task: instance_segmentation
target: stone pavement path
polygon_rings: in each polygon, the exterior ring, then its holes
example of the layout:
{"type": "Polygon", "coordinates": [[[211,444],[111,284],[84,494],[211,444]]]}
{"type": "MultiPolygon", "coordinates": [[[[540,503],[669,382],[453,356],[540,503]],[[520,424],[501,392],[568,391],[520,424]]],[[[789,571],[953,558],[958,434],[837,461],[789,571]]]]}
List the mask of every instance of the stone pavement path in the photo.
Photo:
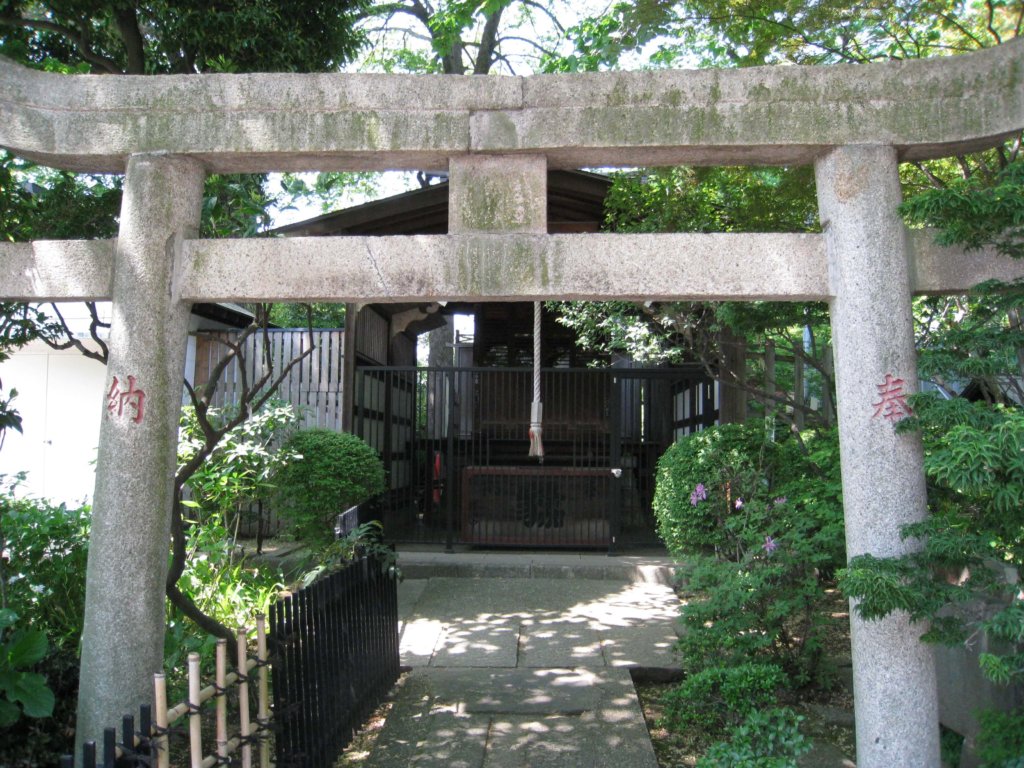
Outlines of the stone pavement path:
{"type": "Polygon", "coordinates": [[[458,768],[571,768],[575,766],[590,768],[656,768],[656,760],[628,670],[632,667],[673,667],[674,622],[678,614],[678,600],[669,587],[658,583],[629,583],[624,579],[536,578],[451,578],[408,579],[400,585],[401,663],[413,668],[395,694],[393,708],[367,764],[376,768],[404,766],[458,768]]]}

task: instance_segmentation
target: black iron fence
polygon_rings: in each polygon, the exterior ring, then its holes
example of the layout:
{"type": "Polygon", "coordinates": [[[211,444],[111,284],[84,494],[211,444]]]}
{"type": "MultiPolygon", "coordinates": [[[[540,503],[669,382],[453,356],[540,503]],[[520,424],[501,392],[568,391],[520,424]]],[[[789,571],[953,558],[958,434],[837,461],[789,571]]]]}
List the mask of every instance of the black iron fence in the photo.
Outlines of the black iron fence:
{"type": "Polygon", "coordinates": [[[365,558],[275,603],[271,608],[271,655],[277,766],[311,768],[331,766],[368,714],[380,703],[399,676],[397,585],[394,573],[378,560],[365,558]]]}
{"type": "Polygon", "coordinates": [[[657,459],[675,439],[714,423],[718,414],[717,387],[698,366],[670,368],[543,369],[542,377],[544,463],[528,458],[528,433],[533,387],[532,368],[432,368],[364,366],[356,369],[353,430],[381,453],[391,482],[383,512],[385,529],[392,540],[475,544],[613,548],[622,543],[657,542],[651,505],[657,459]]]}
{"type": "Polygon", "coordinates": [[[77,763],[72,755],[64,755],[60,761],[61,768],[74,768],[75,764],[82,768],[139,768],[156,765],[157,748],[152,737],[153,723],[150,705],[145,705],[140,708],[140,714],[137,729],[134,717],[128,715],[123,718],[120,737],[116,728],[110,727],[105,729],[102,746],[90,741],[82,746],[81,758],[77,763]]]}
{"type": "Polygon", "coordinates": [[[258,658],[246,657],[245,631],[240,629],[238,669],[225,677],[224,641],[218,641],[217,683],[200,689],[198,653],[189,655],[190,699],[168,710],[162,674],[156,675],[156,719],[148,705],[141,708],[138,721],[126,715],[119,730],[106,728],[102,744],[86,743],[78,760],[69,755],[62,758],[61,768],[138,768],[170,765],[174,749],[193,765],[270,765],[270,750],[263,731],[274,733],[275,765],[287,768],[316,768],[333,765],[367,715],[381,702],[399,676],[397,580],[393,570],[376,558],[364,558],[281,599],[271,605],[269,634],[265,640],[260,616],[258,658]],[[222,710],[229,687],[237,687],[237,708],[242,714],[240,732],[229,739],[222,710]],[[216,734],[201,725],[204,702],[217,703],[216,734]],[[249,727],[249,688],[258,687],[256,728],[249,727]],[[273,689],[274,714],[267,713],[267,644],[273,689]],[[216,735],[216,756],[201,757],[203,741],[216,735]],[[178,719],[188,719],[187,727],[172,727],[178,719]],[[260,675],[250,681],[255,669],[260,675]]]}

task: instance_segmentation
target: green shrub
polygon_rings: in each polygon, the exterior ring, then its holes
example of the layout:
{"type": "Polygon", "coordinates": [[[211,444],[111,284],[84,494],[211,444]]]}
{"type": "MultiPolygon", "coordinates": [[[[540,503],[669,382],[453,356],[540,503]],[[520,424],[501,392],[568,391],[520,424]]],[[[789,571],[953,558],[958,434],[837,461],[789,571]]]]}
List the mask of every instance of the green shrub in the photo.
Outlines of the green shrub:
{"type": "Polygon", "coordinates": [[[810,750],[811,746],[807,739],[800,733],[799,726],[802,719],[790,708],[775,708],[750,712],[742,723],[733,729],[728,741],[714,744],[697,764],[698,768],[796,768],[798,757],[810,750]]]}
{"type": "Polygon", "coordinates": [[[748,502],[769,489],[777,466],[783,464],[780,446],[766,439],[763,425],[751,422],[712,427],[690,435],[670,446],[658,463],[653,507],[660,535],[672,555],[721,552],[729,549],[730,542],[725,524],[734,514],[735,499],[743,498],[748,502]],[[761,486],[766,479],[769,484],[766,489],[761,486]]]}
{"type": "Polygon", "coordinates": [[[277,510],[287,522],[289,532],[299,540],[317,548],[329,546],[333,540],[333,522],[337,514],[384,491],[386,486],[382,462],[373,449],[355,435],[322,429],[298,431],[286,442],[285,448],[299,457],[278,470],[272,480],[276,486],[275,501],[277,510]]]}
{"type": "Polygon", "coordinates": [[[985,768],[1024,768],[1024,708],[1019,708],[1011,712],[999,712],[990,710],[980,713],[979,718],[981,729],[977,739],[978,749],[978,756],[985,768]]]}
{"type": "MultiPolygon", "coordinates": [[[[78,683],[78,651],[84,612],[85,578],[91,510],[87,507],[71,509],[35,499],[14,496],[21,477],[6,477],[0,499],[0,577],[7,619],[17,614],[17,623],[0,630],[0,645],[9,649],[12,642],[20,649],[0,661],[0,686],[8,691],[0,697],[30,715],[48,714],[44,717],[21,717],[3,729],[0,738],[0,764],[21,765],[56,763],[60,754],[70,748],[66,735],[74,723],[78,683]]],[[[0,706],[10,718],[12,709],[0,706]]]]}
{"type": "Polygon", "coordinates": [[[85,579],[91,511],[89,507],[70,509],[63,505],[55,506],[43,500],[15,497],[16,479],[0,495],[0,550],[6,550],[6,558],[0,559],[0,576],[3,580],[5,605],[15,611],[32,628],[42,630],[56,650],[68,651],[76,654],[84,615],[85,579]]]}
{"type": "Polygon", "coordinates": [[[659,464],[656,510],[661,535],[681,563],[679,571],[691,596],[682,609],[683,636],[679,642],[683,668],[692,674],[710,666],[758,661],[780,665],[797,686],[820,681],[827,581],[845,557],[837,438],[834,432],[806,438],[802,448],[794,438],[778,444],[768,439],[762,423],[713,427],[681,440],[667,452],[659,464]]]}
{"type": "Polygon", "coordinates": [[[747,663],[734,666],[710,666],[687,676],[682,682],[665,696],[662,724],[671,730],[680,732],[696,728],[713,739],[739,723],[750,713],[775,702],[779,688],[785,684],[785,676],[780,668],[771,664],[747,663]]]}
{"type": "Polygon", "coordinates": [[[17,628],[18,615],[10,609],[0,609],[0,729],[7,728],[17,722],[22,715],[35,718],[47,717],[52,714],[55,702],[54,693],[46,686],[46,677],[32,669],[47,655],[48,645],[44,631],[17,628]]]}

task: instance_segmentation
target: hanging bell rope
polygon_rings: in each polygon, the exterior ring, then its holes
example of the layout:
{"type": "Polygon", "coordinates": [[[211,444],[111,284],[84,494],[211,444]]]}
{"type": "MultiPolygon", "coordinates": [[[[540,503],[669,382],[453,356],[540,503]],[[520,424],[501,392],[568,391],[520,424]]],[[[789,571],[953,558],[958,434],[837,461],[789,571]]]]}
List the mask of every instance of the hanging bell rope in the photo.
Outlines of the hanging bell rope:
{"type": "Polygon", "coordinates": [[[530,445],[528,457],[536,457],[543,464],[544,451],[542,437],[542,414],[543,408],[541,400],[541,302],[534,302],[533,357],[534,366],[533,375],[533,400],[531,410],[531,420],[529,432],[530,445]]]}

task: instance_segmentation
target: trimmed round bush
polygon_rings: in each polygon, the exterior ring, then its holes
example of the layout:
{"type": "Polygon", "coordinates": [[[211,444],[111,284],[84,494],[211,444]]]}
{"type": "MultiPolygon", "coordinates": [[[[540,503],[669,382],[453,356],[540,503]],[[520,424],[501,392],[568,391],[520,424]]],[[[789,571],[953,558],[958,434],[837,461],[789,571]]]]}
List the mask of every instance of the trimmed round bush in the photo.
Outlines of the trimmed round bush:
{"type": "Polygon", "coordinates": [[[323,429],[310,429],[297,432],[286,442],[285,447],[300,457],[289,462],[274,475],[276,509],[286,522],[290,533],[297,539],[315,547],[328,546],[333,540],[333,522],[337,514],[386,490],[386,480],[382,462],[373,448],[355,435],[323,429]]]}
{"type": "Polygon", "coordinates": [[[658,462],[653,508],[659,532],[670,553],[676,556],[720,551],[728,545],[727,521],[736,513],[736,501],[742,499],[746,504],[758,498],[770,498],[780,468],[801,461],[795,446],[776,443],[768,439],[762,422],[715,426],[690,435],[669,447],[658,462]]]}

